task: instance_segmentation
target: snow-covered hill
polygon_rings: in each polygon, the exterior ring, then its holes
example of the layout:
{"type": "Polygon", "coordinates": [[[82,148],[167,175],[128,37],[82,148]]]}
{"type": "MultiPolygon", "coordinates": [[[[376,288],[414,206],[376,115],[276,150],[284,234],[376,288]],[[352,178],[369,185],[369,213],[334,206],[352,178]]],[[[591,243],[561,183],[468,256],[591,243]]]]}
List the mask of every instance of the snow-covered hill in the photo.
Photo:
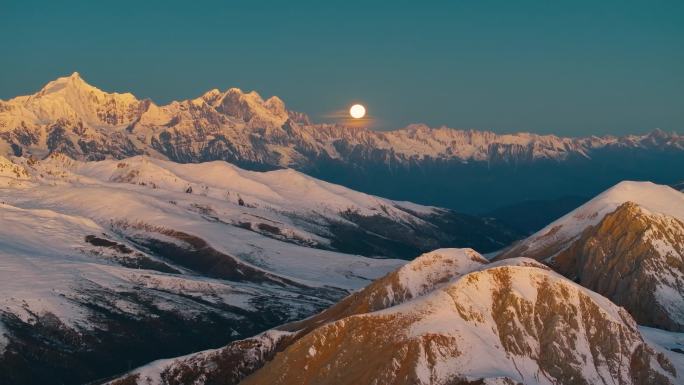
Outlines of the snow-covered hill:
{"type": "Polygon", "coordinates": [[[622,182],[517,244],[496,258],[501,259],[524,256],[545,262],[561,273],[585,286],[606,296],[617,304],[625,307],[639,323],[679,331],[684,331],[684,194],[669,187],[646,182],[622,182]]]}
{"type": "MultiPolygon", "coordinates": [[[[78,162],[60,154],[54,154],[40,162],[20,157],[13,159],[43,185],[74,186],[89,188],[102,188],[103,184],[116,187],[119,194],[129,194],[133,191],[141,191],[155,199],[175,200],[164,196],[167,192],[191,199],[189,210],[199,213],[206,219],[229,224],[272,238],[306,246],[373,256],[410,258],[418,253],[443,245],[469,246],[485,251],[499,249],[513,241],[517,235],[493,220],[458,214],[444,209],[394,201],[357,192],[341,186],[321,181],[290,169],[261,172],[246,171],[222,161],[193,164],[182,164],[141,156],[118,161],[78,162]]],[[[112,211],[91,213],[87,215],[113,216],[117,213],[130,221],[136,217],[136,209],[126,214],[119,206],[111,205],[112,211]]],[[[130,204],[127,196],[121,196],[121,202],[130,204]]],[[[98,200],[97,196],[85,199],[98,200]]],[[[91,202],[97,207],[101,202],[91,202]]],[[[46,197],[45,202],[55,198],[46,197]]],[[[46,196],[56,195],[50,192],[46,196]]]]}
{"type": "MultiPolygon", "coordinates": [[[[634,321],[626,312],[603,297],[571,282],[531,259],[520,258],[490,263],[472,250],[443,249],[422,256],[314,317],[277,328],[252,338],[230,344],[225,348],[153,363],[121,377],[109,384],[174,384],[180,382],[198,384],[304,384],[325,383],[348,384],[368,383],[389,384],[512,384],[517,383],[536,384],[580,383],[603,384],[676,384],[679,380],[676,370],[667,356],[645,343],[634,321]]],[[[657,340],[655,333],[648,333],[650,339],[657,340]]]]}
{"type": "Polygon", "coordinates": [[[56,378],[65,383],[79,383],[126,370],[129,365],[138,365],[163,356],[172,356],[218,346],[315,313],[405,262],[387,258],[439,244],[459,243],[458,228],[463,228],[463,239],[479,229],[491,229],[479,235],[494,247],[491,238],[504,233],[492,223],[438,208],[393,201],[360,193],[289,170],[265,172],[246,171],[224,162],[182,164],[141,156],[120,160],[81,162],[56,153],[44,159],[0,157],[0,294],[0,373],[11,373],[10,383],[48,383],[56,378]]]}
{"type": "Polygon", "coordinates": [[[669,187],[648,182],[642,182],[624,181],[610,188],[583,205],[548,225],[541,230],[515,245],[497,258],[506,258],[523,256],[539,260],[543,260],[552,257],[569,246],[574,241],[578,238],[587,227],[597,225],[609,213],[613,212],[621,205],[627,202],[631,202],[652,212],[671,216],[684,221],[684,194],[669,187]]]}
{"type": "Polygon", "coordinates": [[[437,204],[459,209],[488,207],[489,209],[530,199],[550,199],[569,194],[590,195],[616,180],[650,175],[643,168],[659,170],[656,176],[669,183],[675,172],[665,170],[663,164],[684,154],[684,136],[657,130],[641,136],[572,138],[524,133],[502,135],[485,131],[432,128],[421,125],[385,132],[327,124],[312,124],[306,115],[287,110],[283,101],[275,96],[265,100],[255,92],[246,92],[233,88],[224,91],[212,90],[197,98],[173,102],[160,106],[149,100],[140,100],[131,95],[104,92],[86,83],[77,72],[49,83],[37,93],[0,102],[0,155],[33,155],[40,158],[58,151],[77,159],[96,160],[144,155],[186,163],[223,160],[253,169],[293,167],[318,177],[374,194],[437,204]],[[548,179],[549,187],[530,189],[526,179],[543,181],[559,172],[574,184],[548,179]],[[491,184],[493,179],[512,185],[506,195],[497,195],[491,184]],[[562,166],[569,162],[584,165],[588,171],[570,175],[562,166]],[[499,169],[505,176],[514,172],[523,183],[514,183],[498,176],[499,169]],[[636,168],[626,166],[625,160],[640,160],[636,168]],[[525,170],[525,165],[544,169],[525,170]]]}

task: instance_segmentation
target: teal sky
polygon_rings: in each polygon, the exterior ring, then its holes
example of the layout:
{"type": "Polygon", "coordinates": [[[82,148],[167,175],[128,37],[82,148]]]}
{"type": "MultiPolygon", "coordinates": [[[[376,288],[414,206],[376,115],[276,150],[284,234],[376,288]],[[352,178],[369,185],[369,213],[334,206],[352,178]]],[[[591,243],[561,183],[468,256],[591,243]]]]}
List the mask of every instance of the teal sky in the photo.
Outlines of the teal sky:
{"type": "Polygon", "coordinates": [[[283,98],[289,108],[308,113],[318,122],[354,101],[366,103],[378,129],[398,128],[416,122],[460,128],[492,129],[499,132],[524,131],[570,135],[639,133],[656,128],[684,132],[684,1],[541,1],[312,1],[308,2],[230,1],[59,1],[3,0],[0,6],[1,59],[0,64],[0,99],[33,92],[50,80],[78,70],[89,83],[109,91],[129,91],[160,103],[197,96],[209,89],[237,87],[283,98]]]}

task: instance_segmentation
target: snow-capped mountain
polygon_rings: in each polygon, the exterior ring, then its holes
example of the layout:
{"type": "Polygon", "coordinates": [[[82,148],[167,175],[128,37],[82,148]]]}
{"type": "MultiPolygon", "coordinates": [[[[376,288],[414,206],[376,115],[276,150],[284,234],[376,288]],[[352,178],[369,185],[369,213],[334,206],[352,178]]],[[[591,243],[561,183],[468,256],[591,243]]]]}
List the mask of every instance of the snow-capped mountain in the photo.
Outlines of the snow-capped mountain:
{"type": "Polygon", "coordinates": [[[405,262],[394,258],[438,244],[457,243],[483,229],[479,237],[493,248],[501,247],[492,239],[506,233],[493,223],[438,208],[379,198],[327,183],[289,169],[266,172],[246,171],[221,161],[198,164],[183,164],[142,156],[119,160],[81,162],[57,153],[44,159],[0,157],[0,294],[0,370],[10,383],[80,383],[116,373],[163,356],[173,356],[218,346],[315,313],[405,262]]]}
{"type": "Polygon", "coordinates": [[[559,272],[587,287],[609,298],[617,304],[626,308],[640,324],[654,326],[677,331],[684,331],[684,194],[669,187],[646,182],[622,182],[504,252],[498,259],[525,256],[547,263],[559,272]]]}
{"type": "Polygon", "coordinates": [[[214,89],[197,98],[159,106],[148,100],[139,100],[131,94],[106,93],[86,83],[77,73],[50,82],[35,95],[17,97],[0,103],[0,122],[6,146],[12,147],[15,153],[26,151],[41,157],[56,150],[80,159],[101,159],[108,156],[118,158],[139,154],[158,154],[176,161],[197,161],[219,159],[253,162],[282,167],[304,166],[314,155],[343,160],[351,155],[341,147],[354,148],[370,157],[374,151],[387,152],[387,162],[397,162],[426,159],[457,159],[461,161],[522,162],[543,159],[563,160],[573,156],[588,157],[592,149],[614,145],[628,147],[669,147],[680,150],[684,149],[684,137],[659,131],[646,136],[571,138],[523,133],[508,135],[499,135],[492,132],[443,128],[433,129],[423,125],[413,125],[401,130],[380,132],[363,129],[352,129],[335,125],[312,125],[304,114],[287,111],[283,101],[275,96],[264,101],[255,91],[246,93],[234,87],[224,92],[214,89]]]}
{"type": "Polygon", "coordinates": [[[598,225],[586,229],[581,236],[571,247],[555,256],[551,265],[558,271],[574,279],[581,284],[604,295],[629,310],[639,324],[653,326],[678,331],[684,331],[684,222],[674,217],[650,212],[634,203],[628,202],[604,217],[598,225]]]}
{"type": "Polygon", "coordinates": [[[282,100],[275,96],[265,100],[255,92],[246,93],[233,87],[224,92],[214,89],[197,98],[159,106],[149,100],[140,100],[129,94],[106,93],[87,84],[78,73],[52,81],[37,93],[0,102],[0,154],[31,155],[41,158],[56,151],[77,159],[96,160],[144,155],[184,162],[223,160],[254,169],[293,167],[319,177],[360,190],[394,198],[441,204],[450,207],[465,209],[463,197],[473,198],[466,201],[471,209],[485,206],[491,208],[528,199],[554,198],[559,194],[595,195],[597,186],[601,189],[617,180],[652,175],[670,183],[674,173],[662,169],[663,158],[679,159],[684,152],[684,136],[657,130],[643,136],[570,138],[525,133],[501,135],[492,132],[443,128],[432,129],[422,125],[413,125],[403,129],[385,132],[327,124],[312,124],[306,115],[287,110],[282,100]],[[565,173],[563,179],[582,178],[570,183],[560,180],[551,197],[543,189],[527,190],[528,183],[518,183],[504,195],[497,195],[497,189],[491,189],[491,180],[500,173],[516,173],[518,179],[532,178],[554,184],[558,172],[565,173]],[[587,166],[590,175],[570,174],[561,166],[569,162],[587,166]],[[621,162],[627,154],[629,159],[641,160],[636,170],[621,162]],[[641,171],[645,166],[661,171],[649,174],[641,171]],[[531,165],[542,170],[525,171],[531,165]]]}
{"type": "MultiPolygon", "coordinates": [[[[252,338],[232,343],[224,348],[152,363],[113,381],[109,385],[134,384],[303,384],[327,383],[344,384],[374,383],[383,384],[567,384],[674,384],[679,382],[678,372],[667,355],[646,343],[630,315],[605,298],[570,281],[531,259],[519,258],[491,263],[472,250],[442,249],[420,257],[312,318],[276,328],[252,338]]],[[[658,335],[648,332],[652,339],[658,339],[658,335]]]]}
{"type": "Polygon", "coordinates": [[[518,257],[523,256],[539,260],[547,259],[565,249],[580,236],[583,231],[590,226],[595,226],[607,215],[626,202],[632,202],[652,212],[669,215],[679,219],[684,219],[684,195],[670,187],[647,182],[624,181],[608,189],[586,203],[562,217],[551,223],[533,235],[517,243],[498,258],[518,257]]]}

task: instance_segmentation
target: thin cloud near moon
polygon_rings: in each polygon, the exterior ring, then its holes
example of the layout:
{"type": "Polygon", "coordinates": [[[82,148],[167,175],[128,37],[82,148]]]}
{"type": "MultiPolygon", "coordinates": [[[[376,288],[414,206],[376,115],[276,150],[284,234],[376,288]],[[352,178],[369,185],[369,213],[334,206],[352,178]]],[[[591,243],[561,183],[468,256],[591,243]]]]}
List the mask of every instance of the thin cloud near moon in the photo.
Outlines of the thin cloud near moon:
{"type": "Polygon", "coordinates": [[[335,110],[321,116],[324,119],[330,121],[328,122],[339,124],[350,127],[358,127],[371,128],[377,123],[377,119],[370,114],[367,108],[364,117],[358,118],[353,118],[350,114],[350,108],[354,105],[359,104],[364,105],[361,103],[350,103],[346,108],[335,110]]]}

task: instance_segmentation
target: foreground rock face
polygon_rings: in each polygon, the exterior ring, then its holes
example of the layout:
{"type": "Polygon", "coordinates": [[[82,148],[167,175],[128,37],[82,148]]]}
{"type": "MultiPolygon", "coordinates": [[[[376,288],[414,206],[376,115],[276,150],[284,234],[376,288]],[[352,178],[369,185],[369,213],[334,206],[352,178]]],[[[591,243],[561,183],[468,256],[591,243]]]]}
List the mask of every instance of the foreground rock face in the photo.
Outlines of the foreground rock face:
{"type": "Polygon", "coordinates": [[[622,204],[615,212],[606,215],[600,223],[585,230],[579,239],[568,248],[554,257],[550,264],[558,271],[584,286],[609,298],[615,303],[626,308],[639,324],[658,327],[675,331],[684,331],[684,222],[672,217],[650,212],[631,202],[622,204]]]}
{"type": "Polygon", "coordinates": [[[658,327],[673,331],[683,331],[684,322],[684,194],[669,187],[646,182],[622,182],[497,256],[499,260],[521,256],[530,257],[545,263],[572,280],[607,297],[617,304],[626,308],[640,324],[658,327]]]}
{"type": "Polygon", "coordinates": [[[381,310],[430,292],[437,287],[444,285],[454,278],[483,266],[488,261],[472,249],[440,249],[435,251],[421,255],[413,261],[377,280],[361,290],[345,298],[333,306],[318,314],[302,321],[283,325],[253,337],[231,343],[224,348],[202,352],[185,357],[155,362],[111,383],[121,385],[129,383],[178,384],[188,383],[234,385],[260,368],[276,354],[321,325],[349,316],[381,310]]]}
{"type": "Polygon", "coordinates": [[[549,272],[535,267],[516,267],[502,266],[470,274],[415,303],[411,302],[387,311],[346,318],[320,327],[289,347],[256,373],[244,380],[243,384],[309,384],[333,382],[343,384],[373,383],[392,384],[436,384],[508,379],[513,382],[528,383],[607,384],[611,383],[638,384],[672,383],[671,365],[665,358],[657,355],[643,342],[631,317],[621,309],[549,272]]]}
{"type": "Polygon", "coordinates": [[[226,348],[148,365],[118,380],[112,384],[236,384],[243,376],[242,384],[485,384],[676,384],[678,375],[669,360],[644,343],[634,321],[627,312],[599,295],[577,285],[530,259],[515,259],[489,264],[472,250],[440,250],[421,257],[312,318],[285,326],[253,338],[233,343],[226,348]]]}

